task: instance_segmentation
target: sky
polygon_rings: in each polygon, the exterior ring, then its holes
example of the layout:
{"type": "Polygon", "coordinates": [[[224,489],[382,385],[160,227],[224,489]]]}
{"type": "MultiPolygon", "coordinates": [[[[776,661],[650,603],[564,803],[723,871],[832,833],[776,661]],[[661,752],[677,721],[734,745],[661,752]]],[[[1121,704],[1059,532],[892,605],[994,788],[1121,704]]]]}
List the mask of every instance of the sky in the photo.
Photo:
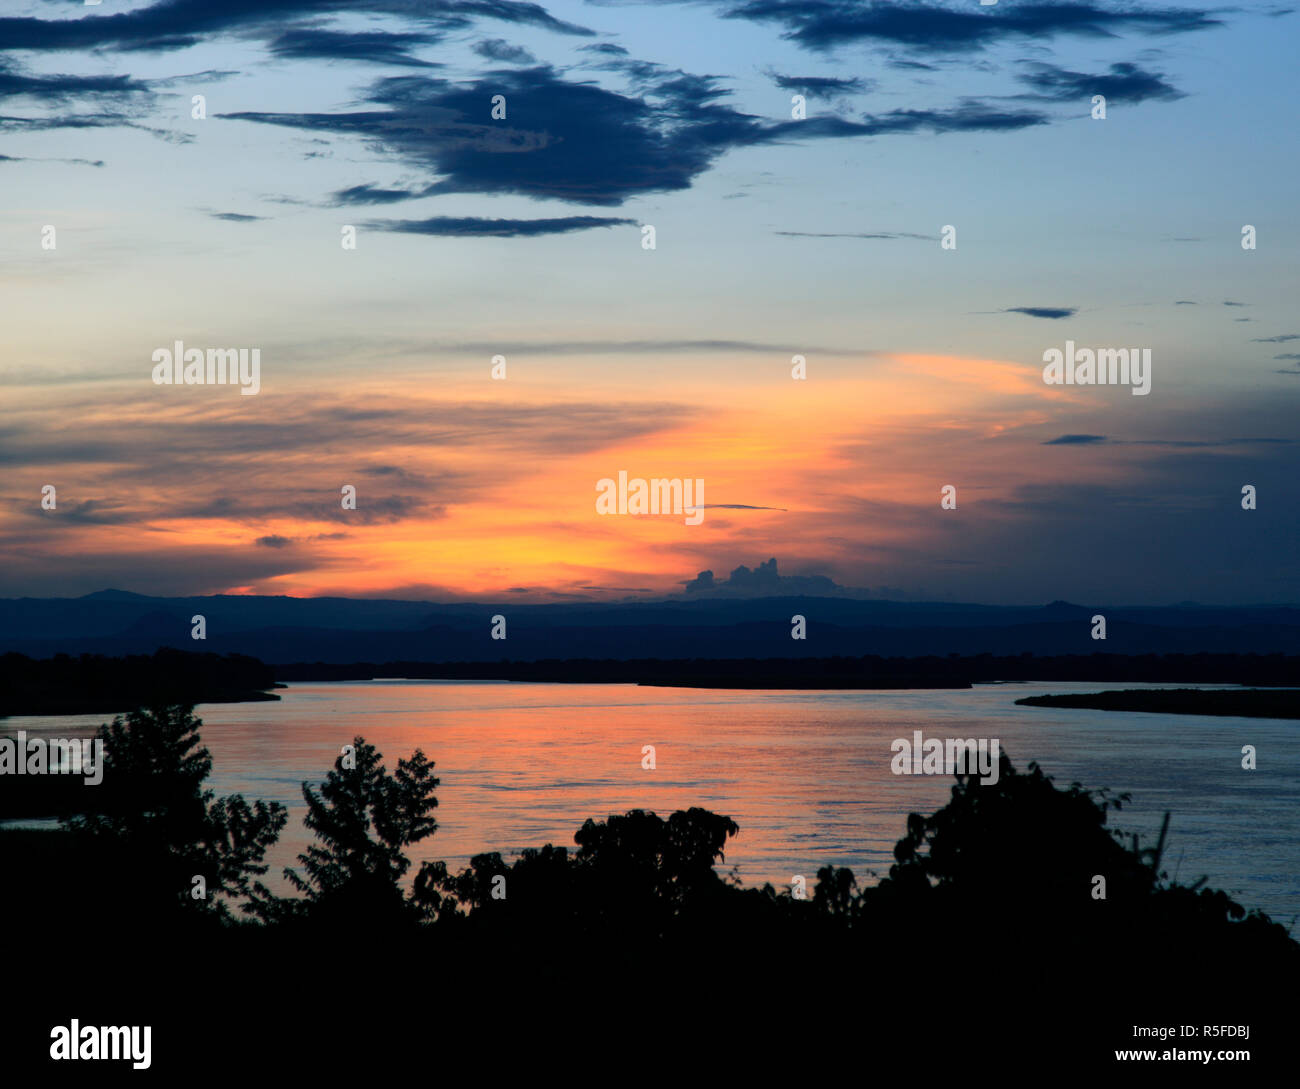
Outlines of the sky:
{"type": "Polygon", "coordinates": [[[1280,5],[930,3],[758,0],[533,4],[506,0],[167,0],[145,3],[4,0],[0,31],[0,596],[74,596],[110,587],[155,595],[238,593],[533,600],[604,600],[698,593],[698,575],[778,559],[782,575],[825,578],[876,597],[989,602],[1279,603],[1300,601],[1297,459],[1300,368],[1295,47],[1300,14],[1280,5]],[[1150,349],[1151,388],[1045,383],[1044,354],[1077,347],[1150,349]],[[598,481],[627,477],[704,480],[704,517],[597,513],[598,481]],[[155,384],[155,351],[185,347],[258,349],[261,386],[155,384]]]}

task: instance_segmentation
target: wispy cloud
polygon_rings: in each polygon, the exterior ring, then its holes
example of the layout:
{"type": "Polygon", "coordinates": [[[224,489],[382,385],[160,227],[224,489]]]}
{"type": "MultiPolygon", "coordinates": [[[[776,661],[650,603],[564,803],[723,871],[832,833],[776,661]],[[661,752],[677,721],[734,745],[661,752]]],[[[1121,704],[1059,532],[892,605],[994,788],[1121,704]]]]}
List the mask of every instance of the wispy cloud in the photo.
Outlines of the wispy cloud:
{"type": "Polygon", "coordinates": [[[503,39],[486,39],[475,44],[474,51],[479,55],[494,62],[526,65],[535,65],[539,62],[527,49],[511,44],[503,39]]]}
{"type": "Polygon", "coordinates": [[[746,352],[762,354],[812,354],[834,356],[870,356],[881,354],[872,349],[817,346],[724,339],[705,340],[675,340],[501,341],[446,344],[448,350],[476,353],[491,352],[512,352],[522,354],[560,356],[622,354],[654,354],[718,352],[746,352]]]}
{"type": "Polygon", "coordinates": [[[576,231],[625,225],[635,225],[637,221],[628,218],[577,216],[527,220],[437,216],[422,220],[382,220],[369,222],[365,226],[376,230],[423,235],[457,237],[528,237],[569,233],[576,231]]]}
{"type": "MultiPolygon", "coordinates": [[[[20,71],[10,62],[0,60],[0,100],[11,98],[26,98],[52,104],[63,103],[75,97],[90,96],[111,96],[115,97],[147,95],[150,91],[148,84],[128,76],[109,75],[97,76],[83,76],[63,74],[31,75],[20,71]]],[[[3,29],[0,29],[0,43],[4,43],[3,29]]]]}
{"type": "Polygon", "coordinates": [[[937,236],[908,232],[808,232],[783,230],[774,232],[777,236],[816,238],[842,238],[876,240],[913,239],[931,241],[937,240],[937,236]]]}
{"type": "Polygon", "coordinates": [[[857,77],[796,76],[781,74],[768,69],[767,75],[783,90],[792,91],[802,94],[809,98],[831,101],[861,93],[875,86],[875,81],[857,77]]]}

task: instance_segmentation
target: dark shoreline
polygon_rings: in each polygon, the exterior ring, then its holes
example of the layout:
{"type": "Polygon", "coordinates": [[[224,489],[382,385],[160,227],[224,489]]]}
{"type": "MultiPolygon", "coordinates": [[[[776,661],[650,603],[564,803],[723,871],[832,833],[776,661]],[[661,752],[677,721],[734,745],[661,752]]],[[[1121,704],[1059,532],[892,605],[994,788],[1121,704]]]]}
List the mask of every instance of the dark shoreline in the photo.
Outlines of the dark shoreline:
{"type": "Polygon", "coordinates": [[[236,654],[222,655],[162,648],[153,654],[121,657],[57,655],[47,659],[35,659],[15,653],[0,655],[0,723],[8,716],[101,714],[109,716],[142,707],[172,704],[227,703],[279,700],[279,696],[268,690],[279,686],[270,667],[254,658],[236,654]]]}
{"type": "Polygon", "coordinates": [[[1300,689],[1261,689],[1242,688],[1221,690],[1179,689],[1147,690],[1116,690],[1091,693],[1052,694],[1021,698],[1015,701],[1017,705],[1226,717],[1252,717],[1282,719],[1300,719],[1300,689]]]}
{"type": "MultiPolygon", "coordinates": [[[[26,703],[6,704],[0,715],[0,722],[9,717],[18,716],[101,715],[111,716],[124,713],[142,705],[140,700],[131,698],[115,699],[111,697],[94,695],[84,698],[73,695],[57,695],[45,700],[37,700],[26,703]]],[[[248,690],[200,693],[167,702],[191,703],[195,705],[249,702],[272,702],[280,700],[281,696],[269,692],[248,690]]]]}
{"type": "Polygon", "coordinates": [[[971,682],[926,678],[901,678],[876,680],[847,678],[813,682],[801,679],[763,676],[748,680],[732,678],[704,676],[635,681],[638,686],[726,690],[749,690],[756,691],[779,690],[823,691],[950,690],[963,690],[972,688],[971,682]]]}
{"type": "Polygon", "coordinates": [[[1053,682],[1235,684],[1258,686],[1300,686],[1300,656],[1208,653],[1200,654],[1134,655],[1096,653],[1087,655],[1003,656],[988,654],[909,657],[830,657],[647,659],[558,659],[527,661],[469,662],[298,663],[273,666],[277,682],[361,681],[379,679],[516,681],[558,683],[622,683],[661,687],[737,689],[865,690],[902,689],[967,689],[980,682],[1053,682]]]}
{"type": "Polygon", "coordinates": [[[500,681],[587,684],[618,684],[724,690],[963,690],[980,683],[1083,682],[1111,685],[1128,683],[1217,684],[1300,687],[1300,655],[1212,653],[1149,655],[1098,653],[1083,655],[992,655],[729,658],[560,659],[484,662],[401,661],[270,665],[242,654],[218,655],[163,648],[154,654],[119,658],[90,655],[34,659],[18,654],[0,655],[0,720],[9,715],[117,714],[142,706],[268,701],[280,698],[270,690],[296,683],[389,679],[500,681]]]}

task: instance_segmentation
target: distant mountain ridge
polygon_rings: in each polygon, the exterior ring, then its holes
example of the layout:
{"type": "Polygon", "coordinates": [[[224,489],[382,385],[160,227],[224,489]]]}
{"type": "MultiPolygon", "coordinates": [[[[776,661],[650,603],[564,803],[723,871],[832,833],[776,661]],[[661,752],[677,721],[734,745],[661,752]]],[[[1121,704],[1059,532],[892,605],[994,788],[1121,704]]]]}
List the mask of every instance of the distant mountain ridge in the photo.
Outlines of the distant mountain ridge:
{"type": "Polygon", "coordinates": [[[161,646],[226,654],[239,652],[269,663],[407,660],[442,661],[529,661],[560,658],[747,658],[852,655],[1170,653],[1300,653],[1300,606],[1111,606],[1056,601],[1044,606],[1000,606],[969,603],[903,602],[836,597],[694,598],[603,604],[440,603],[404,600],[223,595],[169,599],[106,589],[74,599],[0,599],[0,649],[44,658],[57,653],[151,654],[161,646]],[[191,616],[205,616],[207,640],[191,640],[191,616]],[[1092,640],[1092,615],[1106,616],[1107,640],[1092,640]],[[791,639],[792,616],[806,618],[807,639],[791,639]],[[493,616],[505,616],[507,639],[492,639],[493,616]]]}

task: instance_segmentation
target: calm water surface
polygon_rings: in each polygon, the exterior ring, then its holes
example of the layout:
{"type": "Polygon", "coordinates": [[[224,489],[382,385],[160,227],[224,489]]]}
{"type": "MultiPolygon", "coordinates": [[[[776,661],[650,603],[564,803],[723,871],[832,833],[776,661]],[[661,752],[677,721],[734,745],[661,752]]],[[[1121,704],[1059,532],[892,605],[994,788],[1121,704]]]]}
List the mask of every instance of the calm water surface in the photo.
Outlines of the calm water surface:
{"type": "MultiPolygon", "coordinates": [[[[291,820],[270,859],[273,878],[309,843],[300,784],[323,778],[344,745],[360,734],[382,751],[388,767],[418,747],[437,763],[439,831],[411,851],[413,858],[443,858],[456,870],[477,852],[498,850],[506,857],[548,842],[568,846],[583,820],[645,807],[663,814],[697,805],[728,815],[741,826],[725,857],[746,883],[787,885],[796,873],[812,878],[822,864],[851,866],[861,882],[886,873],[909,811],[931,812],[946,802],[953,780],[943,776],[897,776],[890,771],[891,741],[920,729],[926,737],[996,737],[1019,770],[1034,759],[1059,782],[1132,792],[1133,799],[1110,823],[1153,838],[1165,809],[1173,812],[1166,866],[1186,882],[1208,874],[1210,884],[1288,924],[1300,913],[1300,722],[1017,707],[1014,699],[1030,694],[1153,686],[1086,684],[1001,684],[959,691],[766,692],[517,683],[380,681],[292,685],[277,703],[202,705],[203,739],[215,758],[211,788],[287,804],[291,820]],[[1241,769],[1241,745],[1257,746],[1258,771],[1241,769]],[[657,769],[642,770],[642,745],[656,746],[657,769]]],[[[7,735],[20,728],[67,736],[93,729],[105,716],[11,717],[0,726],[7,735]]]]}

